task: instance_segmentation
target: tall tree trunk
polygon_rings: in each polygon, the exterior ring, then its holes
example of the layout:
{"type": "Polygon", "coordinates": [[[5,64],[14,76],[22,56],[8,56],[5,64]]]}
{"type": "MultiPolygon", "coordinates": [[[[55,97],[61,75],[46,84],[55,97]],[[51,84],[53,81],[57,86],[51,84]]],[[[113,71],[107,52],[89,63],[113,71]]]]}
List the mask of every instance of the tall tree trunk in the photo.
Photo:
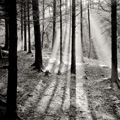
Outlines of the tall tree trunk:
{"type": "Polygon", "coordinates": [[[62,9],[61,11],[62,4],[62,0],[60,0],[60,67],[58,73],[59,74],[61,74],[60,69],[61,71],[62,59],[62,9]]]}
{"type": "Polygon", "coordinates": [[[17,103],[16,99],[17,95],[17,15],[16,17],[17,13],[16,4],[16,0],[11,1],[13,2],[9,1],[9,37],[10,35],[9,40],[9,63],[8,76],[8,80],[7,95],[7,99],[6,114],[8,120],[15,120],[15,119],[17,115],[16,110],[17,106],[16,102],[17,103]]]}
{"type": "Polygon", "coordinates": [[[75,5],[76,1],[77,0],[72,0],[72,49],[71,62],[71,73],[76,74],[76,63],[75,50],[75,35],[76,31],[75,33],[76,29],[76,3],[75,5]]]}
{"type": "Polygon", "coordinates": [[[41,43],[41,39],[40,28],[39,17],[39,13],[38,0],[32,0],[33,15],[34,27],[35,41],[35,61],[33,65],[35,65],[35,69],[39,69],[37,70],[40,71],[42,70],[42,56],[41,43]]]}
{"type": "Polygon", "coordinates": [[[9,40],[9,24],[8,13],[9,9],[8,0],[5,0],[5,46],[3,48],[4,50],[8,50],[8,49],[9,44],[8,46],[9,42],[8,44],[9,40]]]}
{"type": "Polygon", "coordinates": [[[52,46],[53,48],[54,44],[56,33],[56,0],[53,0],[53,35],[52,46]]]}
{"type": "Polygon", "coordinates": [[[23,0],[21,0],[21,42],[22,44],[21,49],[23,49],[23,2],[24,4],[23,0]]]}
{"type": "Polygon", "coordinates": [[[112,36],[111,46],[112,52],[112,61],[111,65],[112,63],[111,80],[113,86],[113,83],[117,83],[117,84],[120,89],[120,83],[118,79],[118,73],[117,66],[118,68],[117,63],[117,1],[115,0],[111,0],[111,13],[112,27],[111,26],[112,36]]]}
{"type": "Polygon", "coordinates": [[[88,24],[89,36],[89,41],[90,45],[89,43],[89,49],[88,58],[92,57],[91,56],[92,43],[91,40],[91,31],[90,18],[90,2],[88,0],[88,24]]]}
{"type": "Polygon", "coordinates": [[[27,51],[27,42],[26,29],[26,0],[24,0],[24,51],[27,51]]]}
{"type": "Polygon", "coordinates": [[[44,36],[45,32],[44,31],[44,25],[45,13],[44,9],[45,10],[44,8],[45,0],[43,0],[43,21],[42,26],[43,24],[42,29],[42,46],[43,48],[44,36]]]}
{"type": "Polygon", "coordinates": [[[80,2],[80,14],[81,12],[80,17],[80,27],[81,39],[81,47],[82,53],[82,57],[81,61],[83,62],[83,5],[82,0],[80,2]]]}
{"type": "Polygon", "coordinates": [[[60,64],[62,64],[62,9],[61,11],[62,7],[62,0],[60,0],[60,64]]]}
{"type": "Polygon", "coordinates": [[[28,53],[32,53],[31,50],[31,44],[30,31],[30,12],[29,14],[30,8],[30,2],[29,1],[31,0],[27,0],[27,8],[28,20],[28,53]]]}

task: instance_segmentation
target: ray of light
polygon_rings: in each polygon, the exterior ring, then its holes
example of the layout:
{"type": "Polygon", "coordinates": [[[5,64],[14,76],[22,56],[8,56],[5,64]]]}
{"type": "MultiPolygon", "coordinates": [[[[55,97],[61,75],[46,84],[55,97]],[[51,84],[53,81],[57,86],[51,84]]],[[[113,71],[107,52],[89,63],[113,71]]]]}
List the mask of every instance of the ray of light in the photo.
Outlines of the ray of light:
{"type": "MultiPolygon", "coordinates": [[[[76,89],[76,111],[79,111],[76,116],[76,120],[78,120],[82,118],[80,117],[86,118],[90,120],[92,120],[92,118],[90,114],[89,114],[90,112],[88,106],[89,108],[87,97],[87,95],[83,85],[84,85],[85,81],[83,78],[85,78],[82,76],[85,76],[84,69],[85,69],[84,66],[83,61],[82,46],[81,40],[80,25],[78,24],[76,28],[76,80],[75,78],[76,82],[76,87],[75,85],[76,89]],[[80,115],[79,112],[82,111],[82,112],[80,115]]],[[[77,20],[79,20],[78,18],[77,20]]]]}
{"type": "Polygon", "coordinates": [[[56,33],[56,37],[53,48],[52,53],[47,66],[46,69],[46,70],[50,71],[52,69],[53,65],[53,64],[56,60],[57,54],[59,49],[60,43],[60,31],[59,33],[60,29],[57,29],[56,33]]]}
{"type": "Polygon", "coordinates": [[[24,105],[25,106],[19,107],[22,108],[22,112],[25,112],[28,108],[32,107],[33,104],[36,103],[37,99],[38,101],[39,95],[40,95],[43,88],[42,84],[42,80],[40,80],[40,81],[37,85],[33,92],[31,93],[32,97],[29,97],[26,101],[24,105]]]}
{"type": "Polygon", "coordinates": [[[40,114],[43,114],[45,112],[47,105],[49,102],[53,93],[56,83],[56,81],[54,78],[52,81],[44,93],[44,94],[39,102],[37,106],[39,107],[36,108],[36,112],[40,114]]]}
{"type": "Polygon", "coordinates": [[[108,43],[108,41],[106,41],[106,37],[103,33],[102,35],[102,29],[100,25],[102,24],[99,22],[99,21],[91,11],[90,20],[91,18],[91,28],[92,40],[95,47],[95,48],[98,58],[102,63],[103,64],[110,66],[111,66],[111,58],[110,47],[108,43]]]}
{"type": "Polygon", "coordinates": [[[60,81],[58,86],[56,90],[50,105],[49,107],[48,114],[57,114],[57,113],[60,109],[62,102],[63,97],[62,99],[63,93],[63,89],[65,81],[65,79],[64,81],[62,78],[58,80],[60,81]]]}

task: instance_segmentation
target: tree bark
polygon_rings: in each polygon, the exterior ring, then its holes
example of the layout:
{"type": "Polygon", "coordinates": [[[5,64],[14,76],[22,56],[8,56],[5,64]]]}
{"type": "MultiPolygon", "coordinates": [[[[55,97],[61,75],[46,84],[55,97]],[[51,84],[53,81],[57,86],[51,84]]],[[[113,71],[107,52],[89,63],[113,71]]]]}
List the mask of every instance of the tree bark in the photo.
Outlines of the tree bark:
{"type": "Polygon", "coordinates": [[[5,46],[1,49],[8,50],[9,42],[9,22],[8,13],[9,9],[8,0],[5,0],[5,46]]]}
{"type": "Polygon", "coordinates": [[[30,8],[30,4],[29,0],[27,0],[27,8],[28,20],[28,53],[32,53],[31,50],[31,44],[30,31],[30,13],[29,12],[30,8]]]}
{"type": "Polygon", "coordinates": [[[118,73],[117,66],[118,68],[117,63],[117,1],[115,0],[111,0],[111,15],[112,25],[111,30],[112,34],[112,38],[111,41],[112,39],[111,43],[112,55],[112,61],[111,65],[112,63],[111,80],[113,86],[113,83],[117,83],[117,84],[120,89],[120,82],[118,80],[118,73]]]}
{"type": "Polygon", "coordinates": [[[35,69],[39,69],[37,70],[40,71],[42,70],[42,57],[41,42],[41,37],[40,30],[39,15],[39,9],[38,4],[39,6],[38,1],[39,0],[32,0],[33,15],[34,27],[35,41],[35,59],[34,66],[35,64],[35,69]]]}
{"type": "Polygon", "coordinates": [[[27,43],[26,30],[26,0],[24,0],[24,51],[27,51],[27,43]]]}
{"type": "Polygon", "coordinates": [[[56,33],[56,0],[53,0],[53,35],[52,46],[53,48],[54,44],[56,33]]]}
{"type": "Polygon", "coordinates": [[[88,24],[89,36],[89,44],[90,42],[89,47],[88,58],[92,57],[91,56],[92,43],[91,40],[91,31],[90,18],[90,2],[88,0],[88,24]]]}
{"type": "Polygon", "coordinates": [[[23,0],[21,0],[21,40],[22,44],[21,49],[23,49],[23,0]]]}
{"type": "Polygon", "coordinates": [[[71,62],[71,73],[76,74],[76,63],[75,50],[75,38],[76,24],[76,9],[75,11],[76,7],[76,4],[75,6],[76,0],[72,0],[72,49],[71,62]]]}
{"type": "Polygon", "coordinates": [[[17,107],[17,100],[16,102],[17,94],[17,16],[16,9],[17,11],[16,6],[16,0],[11,1],[13,2],[9,1],[9,63],[8,76],[8,80],[7,95],[7,99],[6,114],[8,120],[15,120],[15,119],[17,115],[16,111],[17,107]]]}
{"type": "Polygon", "coordinates": [[[81,46],[82,54],[82,58],[80,62],[83,62],[83,5],[82,0],[80,2],[80,14],[81,12],[80,17],[80,27],[81,39],[81,46]]]}
{"type": "Polygon", "coordinates": [[[45,10],[44,8],[44,4],[45,0],[43,0],[43,21],[42,26],[43,24],[42,29],[42,46],[43,48],[44,36],[45,32],[44,31],[44,25],[45,13],[44,9],[45,10]]]}
{"type": "Polygon", "coordinates": [[[61,11],[62,7],[62,0],[60,0],[60,64],[62,64],[62,9],[61,11]]]}

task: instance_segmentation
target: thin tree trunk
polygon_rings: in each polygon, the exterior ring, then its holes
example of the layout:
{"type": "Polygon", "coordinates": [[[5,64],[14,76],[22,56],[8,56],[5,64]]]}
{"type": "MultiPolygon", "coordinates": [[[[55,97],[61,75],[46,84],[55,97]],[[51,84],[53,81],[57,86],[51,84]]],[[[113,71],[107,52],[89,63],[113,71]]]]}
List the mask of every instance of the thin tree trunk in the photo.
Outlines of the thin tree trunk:
{"type": "Polygon", "coordinates": [[[16,0],[11,1],[13,2],[9,1],[9,37],[10,35],[9,40],[10,40],[9,45],[9,63],[8,76],[8,80],[7,95],[7,101],[6,112],[7,120],[15,120],[15,119],[17,115],[16,111],[17,109],[17,100],[16,102],[17,94],[17,15],[16,17],[17,13],[16,4],[16,0]]]}
{"type": "Polygon", "coordinates": [[[22,44],[21,49],[23,49],[23,0],[21,0],[21,40],[22,44]]]}
{"type": "Polygon", "coordinates": [[[56,33],[56,0],[53,0],[53,35],[52,46],[53,48],[54,44],[56,33]]]}
{"type": "Polygon", "coordinates": [[[75,50],[75,39],[76,25],[76,9],[75,11],[76,7],[75,5],[76,1],[77,0],[72,0],[72,49],[71,62],[71,73],[76,74],[76,63],[75,50]]]}
{"type": "Polygon", "coordinates": [[[27,42],[26,29],[26,0],[24,2],[24,51],[27,51],[27,42]]]}
{"type": "Polygon", "coordinates": [[[44,36],[45,32],[44,31],[44,25],[45,13],[44,9],[45,10],[44,8],[44,4],[45,0],[43,0],[43,21],[42,26],[43,24],[42,28],[43,26],[42,31],[42,46],[43,48],[44,36]]]}
{"type": "Polygon", "coordinates": [[[61,70],[60,72],[61,69],[62,61],[62,9],[61,11],[62,4],[62,0],[60,0],[60,65],[59,69],[58,74],[61,74],[61,70]]]}
{"type": "Polygon", "coordinates": [[[62,4],[62,0],[60,0],[60,64],[62,64],[62,9],[61,11],[62,4]]]}
{"type": "Polygon", "coordinates": [[[5,0],[5,46],[3,48],[4,50],[8,50],[9,42],[8,44],[9,40],[9,24],[8,13],[9,9],[8,0],[5,0]]]}
{"type": "Polygon", "coordinates": [[[83,63],[83,5],[82,0],[80,2],[80,14],[81,12],[80,17],[80,27],[81,39],[81,44],[82,56],[82,60],[81,60],[83,63]]]}
{"type": "Polygon", "coordinates": [[[31,50],[31,44],[30,31],[30,16],[29,9],[30,11],[30,7],[29,3],[30,5],[29,0],[27,0],[27,8],[28,20],[28,53],[32,53],[31,50]]]}
{"type": "Polygon", "coordinates": [[[90,45],[89,43],[89,49],[88,58],[92,57],[91,56],[92,43],[91,40],[91,31],[90,18],[90,8],[89,4],[90,4],[88,0],[88,24],[89,36],[89,41],[90,45]]]}

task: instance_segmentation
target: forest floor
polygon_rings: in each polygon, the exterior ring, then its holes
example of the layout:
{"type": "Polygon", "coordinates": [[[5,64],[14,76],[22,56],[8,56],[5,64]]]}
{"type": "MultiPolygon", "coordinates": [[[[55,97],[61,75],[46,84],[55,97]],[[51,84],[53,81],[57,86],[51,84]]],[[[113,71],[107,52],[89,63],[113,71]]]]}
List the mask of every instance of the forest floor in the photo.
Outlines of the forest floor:
{"type": "MultiPolygon", "coordinates": [[[[18,115],[24,120],[69,120],[67,119],[74,120],[120,120],[120,95],[119,90],[115,91],[110,86],[110,80],[107,78],[110,78],[110,68],[106,66],[100,66],[97,60],[84,57],[84,63],[79,66],[84,68],[84,75],[75,77],[74,75],[70,75],[70,72],[68,71],[61,75],[59,75],[52,73],[47,76],[46,77],[44,72],[39,73],[32,68],[31,65],[34,61],[33,55],[20,51],[18,54],[18,89],[17,93],[18,97],[17,96],[18,115]],[[75,86],[75,79],[77,84],[75,86]],[[73,93],[76,92],[76,94],[73,93]]],[[[0,114],[4,115],[5,111],[7,80],[7,71],[6,67],[1,67],[7,65],[7,58],[2,59],[4,60],[0,60],[0,101],[0,114]]],[[[50,51],[47,50],[43,52],[44,67],[48,62],[50,55],[50,51]]]]}
{"type": "MultiPolygon", "coordinates": [[[[84,63],[78,64],[77,67],[77,72],[76,76],[70,73],[68,64],[62,66],[67,70],[60,75],[55,74],[56,64],[58,68],[57,62],[54,63],[51,72],[46,76],[44,72],[40,72],[40,73],[33,69],[32,65],[34,61],[34,54],[28,54],[23,51],[18,51],[18,78],[17,97],[17,101],[18,115],[24,120],[120,120],[120,93],[118,89],[112,89],[110,85],[111,85],[110,78],[111,73],[111,69],[109,66],[101,65],[100,61],[96,59],[96,55],[94,46],[92,46],[91,59],[87,58],[87,54],[88,48],[84,48],[84,63]]],[[[3,58],[0,62],[0,120],[2,120],[1,118],[5,113],[6,100],[7,84],[8,71],[7,67],[8,63],[8,58],[3,58]]],[[[51,55],[51,49],[43,49],[43,63],[45,68],[47,66],[51,55]]],[[[85,46],[87,46],[85,42],[85,46]]],[[[120,77],[120,72],[119,75],[120,77]]]]}

